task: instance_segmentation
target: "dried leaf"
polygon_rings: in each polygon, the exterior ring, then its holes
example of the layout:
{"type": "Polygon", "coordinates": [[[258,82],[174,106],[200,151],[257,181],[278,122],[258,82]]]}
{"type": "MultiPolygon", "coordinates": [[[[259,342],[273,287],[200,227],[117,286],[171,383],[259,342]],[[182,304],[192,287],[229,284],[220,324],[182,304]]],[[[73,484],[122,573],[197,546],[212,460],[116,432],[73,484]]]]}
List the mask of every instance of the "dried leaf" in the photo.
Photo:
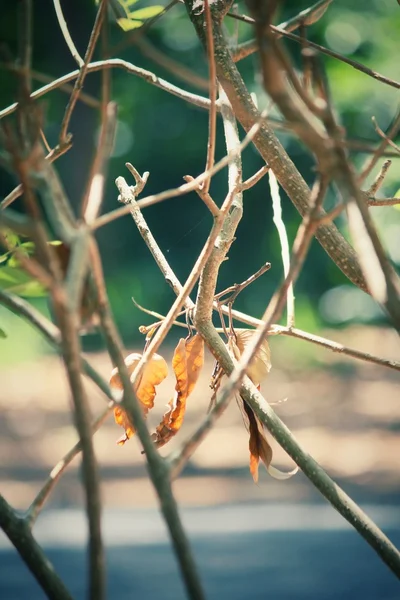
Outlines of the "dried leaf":
{"type": "MultiPolygon", "coordinates": [[[[258,469],[260,460],[263,462],[268,472],[272,477],[282,480],[287,479],[294,475],[298,471],[298,467],[289,472],[283,472],[271,465],[273,454],[272,449],[265,435],[264,426],[252,409],[243,399],[238,397],[237,401],[240,408],[245,426],[250,435],[249,440],[250,462],[250,471],[255,482],[258,482],[258,469]]],[[[247,373],[249,377],[260,390],[260,383],[268,374],[271,368],[271,364],[270,349],[267,340],[264,340],[253,361],[247,373]]],[[[255,332],[254,330],[236,330],[236,343],[231,343],[232,350],[236,358],[239,358],[249,344],[255,332]]]]}
{"type": "Polygon", "coordinates": [[[238,404],[241,411],[246,428],[249,432],[250,471],[254,481],[258,482],[258,469],[260,460],[263,462],[269,474],[276,479],[283,480],[288,479],[298,472],[298,467],[289,472],[283,472],[271,465],[273,454],[272,448],[269,443],[265,435],[264,426],[252,409],[242,398],[237,398],[238,404]]]}
{"type": "MultiPolygon", "coordinates": [[[[247,374],[255,385],[259,385],[267,376],[271,368],[271,357],[270,348],[267,339],[264,339],[249,368],[247,374]]],[[[240,355],[242,355],[244,351],[250,343],[255,332],[255,330],[240,329],[235,331],[236,335],[236,342],[240,355]]]]}
{"type": "Polygon", "coordinates": [[[168,405],[168,409],[152,437],[158,447],[165,445],[177,432],[182,425],[186,408],[186,400],[193,390],[198,378],[204,362],[204,343],[202,338],[197,333],[195,336],[185,339],[180,339],[173,356],[172,364],[176,379],[175,395],[168,405]]]}
{"type": "MultiPolygon", "coordinates": [[[[303,12],[306,13],[303,21],[305,25],[309,26],[314,24],[324,15],[332,0],[326,0],[303,12]]],[[[300,17],[301,15],[303,13],[300,13],[300,17]]]]}
{"type": "MultiPolygon", "coordinates": [[[[142,406],[145,417],[149,410],[153,408],[156,394],[156,386],[160,384],[166,377],[168,373],[168,367],[166,362],[162,356],[155,354],[145,366],[139,379],[136,383],[134,390],[138,399],[142,406]]],[[[120,438],[117,442],[118,445],[122,445],[134,435],[135,431],[134,427],[123,409],[117,406],[114,411],[115,422],[125,429],[125,435],[120,438]]],[[[113,392],[122,397],[123,387],[117,367],[111,372],[110,385],[113,392]]],[[[141,354],[133,353],[128,356],[125,361],[130,376],[132,376],[134,371],[142,356],[141,354]]]]}

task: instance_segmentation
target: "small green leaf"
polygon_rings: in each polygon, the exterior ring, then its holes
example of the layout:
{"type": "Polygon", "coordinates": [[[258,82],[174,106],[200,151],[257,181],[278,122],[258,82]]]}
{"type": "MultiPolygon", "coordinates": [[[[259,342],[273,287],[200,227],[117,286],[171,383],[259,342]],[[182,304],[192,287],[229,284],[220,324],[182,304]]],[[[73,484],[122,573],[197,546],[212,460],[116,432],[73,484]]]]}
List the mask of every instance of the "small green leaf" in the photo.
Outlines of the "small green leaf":
{"type": "Polygon", "coordinates": [[[24,250],[28,255],[32,255],[34,253],[35,249],[35,243],[31,241],[27,241],[29,242],[25,242],[20,245],[20,248],[24,249],[24,250]]]}
{"type": "Polygon", "coordinates": [[[10,267],[8,265],[0,268],[0,288],[24,297],[39,297],[47,295],[47,292],[40,282],[34,279],[20,267],[10,267]]]}
{"type": "Polygon", "coordinates": [[[143,25],[143,21],[136,21],[126,18],[119,18],[117,21],[118,25],[126,32],[140,27],[143,25]]]}
{"type": "Polygon", "coordinates": [[[144,20],[149,19],[159,14],[164,11],[165,7],[158,5],[154,5],[131,12],[127,13],[130,19],[139,19],[144,20]]]}
{"type": "Polygon", "coordinates": [[[10,258],[7,264],[7,267],[14,268],[20,268],[21,265],[19,260],[18,259],[14,253],[10,258]]]}
{"type": "Polygon", "coordinates": [[[0,264],[1,264],[7,261],[9,257],[9,252],[6,253],[0,256],[0,264]]]}
{"type": "Polygon", "coordinates": [[[10,247],[10,249],[12,249],[18,246],[20,242],[19,236],[12,231],[12,230],[5,228],[1,230],[8,243],[10,247]]]}
{"type": "MultiPolygon", "coordinates": [[[[125,9],[128,9],[132,6],[137,3],[138,0],[119,0],[119,4],[125,9]]],[[[127,10],[125,11],[128,12],[127,10]]]]}
{"type": "Polygon", "coordinates": [[[5,331],[0,327],[0,338],[4,338],[3,339],[7,338],[7,335],[5,331]]]}
{"type": "Polygon", "coordinates": [[[62,245],[63,242],[59,240],[52,240],[54,241],[50,241],[49,244],[50,245],[54,246],[58,246],[62,245]]]}

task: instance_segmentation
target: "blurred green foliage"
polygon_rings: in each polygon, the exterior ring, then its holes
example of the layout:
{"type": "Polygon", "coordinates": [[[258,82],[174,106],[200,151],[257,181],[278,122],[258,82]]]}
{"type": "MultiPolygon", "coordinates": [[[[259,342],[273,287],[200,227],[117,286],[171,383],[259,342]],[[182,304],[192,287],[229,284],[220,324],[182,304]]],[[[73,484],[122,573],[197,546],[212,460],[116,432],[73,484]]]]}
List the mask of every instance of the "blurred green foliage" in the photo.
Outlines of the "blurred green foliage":
{"type": "MultiPolygon", "coordinates": [[[[115,69],[112,73],[112,98],[118,102],[118,129],[102,211],[107,212],[117,207],[117,191],[113,181],[120,175],[130,178],[124,164],[130,160],[140,172],[151,171],[145,195],[180,185],[185,174],[196,176],[203,170],[206,157],[208,122],[206,113],[126,72],[115,69]]],[[[160,273],[131,219],[127,216],[99,230],[97,235],[104,263],[108,290],[117,322],[127,341],[137,340],[137,326],[152,320],[133,307],[131,296],[146,307],[165,313],[173,299],[173,294],[160,273]]],[[[399,75],[398,40],[400,28],[400,7],[395,0],[353,1],[338,0],[333,2],[321,20],[308,29],[310,39],[363,63],[393,79],[399,75]]],[[[282,267],[278,237],[273,225],[268,179],[264,178],[244,196],[244,215],[227,261],[222,265],[219,289],[245,279],[269,259],[272,270],[238,298],[237,308],[256,316],[260,315],[282,276],[282,267]]],[[[379,140],[371,120],[374,115],[380,127],[387,129],[398,107],[399,95],[397,90],[381,83],[337,60],[322,55],[330,84],[335,107],[350,138],[375,145],[379,140]]],[[[212,218],[195,193],[152,206],[145,211],[146,221],[181,281],[187,276],[209,232],[212,218]]],[[[314,330],[329,320],[329,303],[321,306],[320,301],[330,290],[345,287],[346,279],[315,241],[296,287],[298,327],[314,330]]],[[[56,166],[74,208],[78,209],[96,149],[100,113],[78,101],[70,126],[74,142],[72,150],[58,160],[56,166]]],[[[178,4],[147,30],[146,35],[158,51],[207,78],[207,61],[183,6],[178,4]]],[[[61,35],[51,0],[36,0],[34,4],[33,69],[55,78],[75,69],[75,64],[61,35]]],[[[63,2],[64,13],[73,40],[83,55],[96,12],[94,2],[63,2]]],[[[393,262],[400,264],[400,212],[394,208],[371,208],[393,262]]],[[[51,147],[55,145],[68,96],[59,89],[40,100],[45,116],[44,131],[51,147]]],[[[205,94],[146,57],[135,44],[128,45],[117,56],[149,70],[175,84],[195,93],[205,94]]],[[[18,44],[17,3],[8,2],[2,8],[0,34],[7,56],[16,57],[18,44]]],[[[313,158],[293,136],[279,129],[278,136],[310,186],[315,176],[313,158]]],[[[260,109],[269,105],[262,87],[256,54],[239,63],[239,69],[251,92],[256,93],[260,109]]],[[[0,107],[5,107],[15,100],[18,86],[17,77],[3,66],[0,107]]],[[[300,221],[299,215],[282,191],[283,214],[291,243],[300,221]]],[[[226,33],[243,41],[252,38],[251,25],[226,19],[226,33]]],[[[243,156],[244,178],[248,177],[263,165],[254,148],[247,148],[243,156]]],[[[309,1],[288,1],[281,3],[280,20],[286,20],[309,6],[309,1]]],[[[227,191],[226,171],[213,178],[211,193],[217,203],[221,203],[227,191]]],[[[392,166],[381,192],[385,196],[393,195],[399,187],[398,170],[392,166]]],[[[99,98],[102,74],[94,73],[87,76],[84,91],[99,98]]],[[[110,21],[109,46],[114,48],[130,36],[110,21]]],[[[2,172],[0,182],[1,196],[5,196],[17,182],[9,173],[2,172]]],[[[295,42],[284,41],[297,67],[301,66],[299,47],[295,42]]],[[[217,159],[225,153],[222,125],[218,122],[217,159]]],[[[368,155],[351,151],[351,158],[357,168],[363,164],[368,155]]],[[[134,9],[148,9],[153,3],[139,0],[134,9]]],[[[382,320],[382,313],[377,309],[368,320],[382,320]]],[[[238,13],[246,13],[246,3],[238,2],[238,13]]],[[[331,190],[326,206],[335,202],[335,191],[331,190]]],[[[363,294],[356,290],[352,302],[357,303],[363,294]]],[[[33,73],[34,89],[43,85],[33,73]]],[[[97,346],[98,338],[94,336],[88,346],[97,346]]],[[[344,220],[338,222],[347,236],[344,220]]],[[[358,320],[357,311],[350,321],[358,320]]],[[[341,298],[335,297],[336,308],[341,298]]],[[[19,200],[14,207],[22,208],[19,200]]]]}

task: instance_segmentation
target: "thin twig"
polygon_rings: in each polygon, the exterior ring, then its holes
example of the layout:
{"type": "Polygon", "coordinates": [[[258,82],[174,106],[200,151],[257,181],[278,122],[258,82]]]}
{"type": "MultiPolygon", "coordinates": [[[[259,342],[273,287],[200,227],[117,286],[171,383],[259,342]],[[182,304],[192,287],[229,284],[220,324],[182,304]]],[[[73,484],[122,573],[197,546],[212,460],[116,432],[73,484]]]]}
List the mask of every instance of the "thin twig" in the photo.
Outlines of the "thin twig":
{"type": "Polygon", "coordinates": [[[139,49],[142,54],[170,72],[175,77],[180,79],[184,82],[196,87],[202,91],[209,90],[209,81],[197,74],[193,71],[177,61],[166,55],[165,52],[158,49],[147,39],[142,34],[134,39],[133,42],[139,49]]]}
{"type": "MultiPolygon", "coordinates": [[[[210,106],[210,102],[208,98],[195,94],[186,91],[181,88],[170,83],[164,79],[160,78],[150,71],[138,67],[127,61],[120,59],[109,59],[92,62],[88,64],[86,68],[86,73],[91,73],[107,69],[118,68],[137,76],[143,79],[149,83],[190,103],[203,109],[209,110],[210,106]]],[[[35,100],[73,80],[77,79],[82,71],[75,69],[74,71],[53,80],[48,84],[40,88],[31,94],[30,99],[35,100]]],[[[0,111],[0,119],[13,113],[17,108],[19,103],[15,102],[6,108],[0,111]]]]}
{"type": "MultiPolygon", "coordinates": [[[[379,73],[372,69],[339,53],[325,47],[288,31],[281,26],[277,26],[270,25],[271,30],[280,37],[282,36],[312,48],[322,53],[339,60],[347,64],[357,70],[385,84],[400,90],[400,83],[379,73]]],[[[232,51],[234,60],[238,61],[257,51],[258,45],[256,40],[251,40],[242,44],[232,51]]],[[[236,15],[228,12],[228,16],[245,22],[254,25],[256,20],[245,15],[236,15]]]]}
{"type": "Polygon", "coordinates": [[[265,165],[259,169],[256,173],[246,180],[241,184],[241,190],[244,191],[249,189],[253,187],[259,181],[260,181],[263,176],[269,171],[269,165],[265,165]]]}
{"type": "MultiPolygon", "coordinates": [[[[176,188],[168,190],[143,198],[137,202],[137,206],[141,209],[174,197],[180,196],[192,191],[196,191],[199,185],[209,177],[213,175],[232,163],[246,146],[252,141],[262,125],[264,117],[264,113],[262,113],[259,120],[252,126],[243,140],[236,149],[232,151],[215,164],[213,168],[200,174],[199,176],[176,188]]],[[[91,229],[95,230],[129,213],[131,208],[127,205],[99,217],[92,225],[91,229]]]]}
{"type": "Polygon", "coordinates": [[[72,39],[66,22],[62,10],[60,0],[53,0],[53,2],[57,17],[59,25],[65,41],[69,49],[72,56],[77,63],[80,68],[82,68],[84,64],[84,61],[80,55],[72,39]]]}
{"type": "MultiPolygon", "coordinates": [[[[132,297],[132,300],[135,306],[141,311],[154,317],[159,319],[159,321],[148,326],[140,326],[139,329],[140,333],[148,333],[154,327],[159,325],[163,321],[164,321],[166,317],[155,311],[146,308],[142,306],[132,297]]],[[[183,323],[175,320],[173,324],[187,329],[188,327],[187,323],[183,323]]],[[[186,313],[186,309],[178,315],[179,316],[186,313]]]]}
{"type": "Polygon", "coordinates": [[[376,149],[372,157],[368,160],[363,169],[358,179],[358,183],[361,184],[371,172],[374,167],[383,154],[388,145],[388,141],[387,140],[392,138],[396,135],[400,128],[400,109],[399,109],[388,132],[386,133],[386,137],[382,140],[380,144],[376,149]]]}
{"type": "MultiPolygon", "coordinates": [[[[31,78],[45,84],[51,84],[54,82],[55,78],[45,73],[35,70],[31,69],[30,72],[31,78]]],[[[81,92],[79,97],[79,101],[93,108],[99,108],[101,103],[98,99],[86,93],[81,92]]],[[[22,67],[16,64],[12,63],[5,63],[0,61],[0,67],[16,73],[21,72],[22,67]]],[[[67,83],[57,86],[59,90],[64,92],[69,95],[73,90],[73,86],[67,83]]]]}
{"type": "MultiPolygon", "coordinates": [[[[282,209],[278,183],[272,169],[269,172],[269,180],[273,211],[273,220],[277,229],[281,247],[281,252],[284,272],[284,276],[287,277],[290,267],[290,257],[289,244],[286,229],[282,217],[282,209]]],[[[287,293],[287,325],[289,328],[294,326],[295,322],[295,299],[293,287],[293,281],[289,286],[287,293]]]]}
{"type": "Polygon", "coordinates": [[[85,54],[84,60],[80,67],[79,73],[75,83],[73,91],[69,99],[60,128],[59,139],[60,144],[64,143],[66,138],[70,120],[84,82],[88,70],[88,66],[92,57],[101,29],[104,17],[107,7],[107,0],[100,0],[100,5],[96,15],[95,23],[93,27],[85,54]]]}
{"type": "Polygon", "coordinates": [[[101,514],[100,483],[97,463],[93,446],[90,422],[90,413],[87,396],[82,379],[81,351],[78,333],[78,314],[72,312],[68,303],[66,294],[57,289],[53,295],[53,300],[61,334],[61,346],[74,406],[75,423],[82,448],[82,471],[86,497],[86,509],[89,528],[89,597],[93,600],[102,600],[105,596],[105,561],[101,530],[101,514]]]}
{"type": "Polygon", "coordinates": [[[390,138],[379,126],[375,117],[372,117],[371,119],[375,127],[375,129],[378,134],[382,139],[386,141],[388,145],[390,145],[399,155],[400,153],[400,147],[393,142],[390,138]]]}
{"type": "Polygon", "coordinates": [[[135,395],[131,379],[123,358],[123,347],[111,315],[103,277],[101,263],[97,247],[92,239],[91,246],[91,255],[94,281],[96,286],[101,324],[110,355],[118,370],[124,392],[123,405],[131,421],[135,424],[135,428],[146,455],[151,480],[158,495],[162,513],[165,519],[178,560],[189,597],[195,600],[204,600],[204,595],[191,549],[184,529],[181,522],[176,502],[172,492],[169,473],[167,466],[155,447],[147,428],[140,405],[135,395]]]}
{"type": "Polygon", "coordinates": [[[108,164],[113,148],[116,128],[117,116],[117,104],[111,101],[107,106],[103,116],[101,129],[95,157],[91,170],[91,174],[88,189],[82,200],[81,212],[87,224],[91,224],[98,216],[103,198],[108,164]]]}
{"type": "Polygon", "coordinates": [[[387,173],[392,163],[392,160],[386,160],[383,164],[379,172],[374,181],[366,192],[369,197],[374,197],[381,187],[383,183],[387,173]]]}
{"type": "Polygon", "coordinates": [[[0,494],[0,525],[4,532],[12,543],[31,572],[50,600],[72,600],[72,597],[66,587],[62,580],[58,575],[50,561],[34,538],[26,521],[15,513],[15,512],[0,494]]]}
{"type": "MultiPolygon", "coordinates": [[[[214,201],[210,195],[208,191],[205,191],[204,186],[199,184],[195,190],[198,195],[203,201],[214,217],[218,216],[219,212],[218,205],[214,201]]],[[[194,181],[194,177],[187,175],[182,178],[188,183],[194,181]]]]}
{"type": "MultiPolygon", "coordinates": [[[[59,480],[62,476],[69,465],[82,450],[82,445],[80,441],[75,444],[53,468],[50,473],[45,483],[31,504],[27,511],[25,519],[30,528],[32,528],[37,518],[59,480]]],[[[98,431],[110,414],[114,406],[114,402],[111,401],[101,415],[96,419],[92,425],[92,435],[98,431]]]]}
{"type": "MultiPolygon", "coordinates": [[[[209,67],[209,96],[210,100],[209,121],[209,128],[207,148],[207,157],[205,171],[210,171],[214,164],[215,156],[216,134],[216,117],[217,113],[216,109],[217,91],[216,69],[214,51],[213,28],[211,11],[209,4],[209,0],[204,0],[204,9],[206,29],[207,47],[207,52],[209,67]]],[[[211,180],[211,176],[203,182],[202,189],[207,194],[209,190],[211,180]]]]}

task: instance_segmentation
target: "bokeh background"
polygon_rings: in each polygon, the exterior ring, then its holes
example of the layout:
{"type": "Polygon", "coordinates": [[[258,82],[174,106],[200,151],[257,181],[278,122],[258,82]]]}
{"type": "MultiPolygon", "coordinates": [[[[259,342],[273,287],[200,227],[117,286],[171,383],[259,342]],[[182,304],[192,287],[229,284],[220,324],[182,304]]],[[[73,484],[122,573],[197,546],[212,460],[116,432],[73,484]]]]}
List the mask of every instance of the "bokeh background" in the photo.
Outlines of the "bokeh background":
{"type": "MultiPolygon", "coordinates": [[[[399,586],[372,551],[348,529],[301,474],[286,482],[276,482],[261,471],[259,485],[254,485],[248,471],[247,438],[234,402],[173,486],[193,540],[209,596],[217,598],[359,598],[375,600],[398,598],[399,586]]],[[[299,340],[278,337],[271,340],[273,370],[262,390],[305,447],[395,540],[400,541],[399,497],[400,443],[399,375],[394,371],[356,361],[299,340]]],[[[55,462],[77,441],[70,411],[70,397],[60,359],[30,326],[0,306],[0,326],[8,336],[0,341],[0,487],[7,500],[21,510],[28,506],[55,462]]],[[[180,598],[183,592],[139,448],[134,440],[121,449],[114,443],[121,433],[111,418],[94,438],[102,475],[110,596],[151,598],[162,592],[165,597],[180,598]]],[[[208,114],[116,68],[112,72],[112,98],[118,102],[118,126],[102,212],[118,207],[115,177],[129,175],[123,164],[131,161],[140,172],[151,171],[145,193],[153,193],[181,184],[183,175],[198,175],[205,165],[208,114]]],[[[351,285],[315,241],[296,287],[296,326],[387,358],[399,358],[398,338],[373,300],[351,285]]],[[[97,231],[112,309],[128,350],[138,350],[144,346],[138,327],[153,320],[133,306],[132,297],[146,307],[165,314],[174,298],[129,216],[97,231]]],[[[336,0],[309,33],[311,39],[398,80],[400,8],[396,0],[353,1],[336,0]]],[[[273,221],[268,181],[266,177],[244,196],[244,215],[236,239],[221,270],[219,289],[245,279],[268,260],[273,268],[240,296],[235,307],[256,317],[260,316],[282,275],[280,247],[273,221]]],[[[39,519],[36,533],[78,597],[83,597],[85,581],[83,500],[77,459],[67,471],[39,519]]],[[[386,131],[399,107],[399,91],[384,85],[345,64],[323,56],[335,106],[350,139],[369,145],[379,142],[370,117],[386,131]]],[[[185,280],[212,225],[209,212],[194,193],[147,208],[145,218],[178,277],[185,280]]],[[[73,206],[78,209],[96,148],[99,128],[99,112],[78,101],[70,125],[75,145],[55,164],[73,206]]],[[[51,1],[34,1],[33,89],[41,87],[42,73],[54,79],[76,68],[60,32],[51,1]]],[[[146,33],[146,38],[162,53],[206,79],[206,59],[182,5],[177,5],[146,33]]],[[[42,598],[41,592],[5,540],[0,537],[0,598],[42,598]]],[[[72,38],[83,55],[95,15],[94,2],[63,2],[63,8],[72,38]]],[[[209,401],[212,359],[208,356],[201,380],[190,402],[183,430],[165,451],[180,443],[203,417],[209,401]]],[[[400,264],[400,214],[398,207],[370,208],[394,265],[400,264]]],[[[193,92],[207,95],[149,58],[144,45],[129,44],[117,55],[193,92]]],[[[39,100],[45,112],[45,134],[51,146],[55,146],[68,95],[59,89],[39,100]]],[[[18,44],[17,3],[3,3],[0,21],[1,46],[15,57],[18,44]]],[[[314,178],[314,160],[294,137],[280,128],[277,135],[309,184],[314,178]]],[[[112,367],[97,332],[82,337],[83,347],[91,362],[107,377],[112,367]]],[[[269,105],[258,74],[257,56],[247,57],[238,67],[261,107],[269,105]]],[[[1,66],[0,110],[15,101],[16,77],[1,66]]],[[[300,221],[299,215],[282,192],[283,216],[292,242],[300,221]]],[[[172,376],[161,387],[151,424],[156,425],[174,388],[172,376]]],[[[379,195],[394,196],[400,186],[396,160],[379,195]]],[[[245,178],[263,165],[256,151],[247,147],[243,157],[245,178]]],[[[213,178],[211,193],[219,205],[227,192],[226,171],[213,178]]],[[[285,1],[280,10],[281,22],[309,6],[305,1],[285,1]]],[[[227,22],[228,32],[243,41],[252,37],[250,25],[227,22]]],[[[102,76],[96,72],[86,77],[84,92],[99,97],[102,76]]],[[[103,410],[104,399],[91,383],[87,384],[94,416],[103,410]]],[[[17,183],[12,174],[0,171],[0,196],[5,197],[17,183]]],[[[127,35],[110,22],[110,47],[126,42],[127,35]]],[[[172,331],[161,351],[169,361],[180,332],[172,331]]],[[[291,461],[275,446],[276,464],[288,468],[291,461]]],[[[286,40],[285,45],[299,67],[298,46],[286,40]]],[[[224,155],[222,127],[218,124],[217,157],[224,155]]],[[[354,166],[361,167],[368,155],[351,151],[354,166]]],[[[45,298],[28,298],[37,307],[48,315],[45,298]]],[[[239,13],[246,13],[245,3],[238,2],[239,13]]],[[[337,221],[347,236],[345,221],[337,221]]],[[[336,201],[332,191],[326,205],[336,201]]],[[[139,0],[137,8],[152,4],[139,0]]]]}

